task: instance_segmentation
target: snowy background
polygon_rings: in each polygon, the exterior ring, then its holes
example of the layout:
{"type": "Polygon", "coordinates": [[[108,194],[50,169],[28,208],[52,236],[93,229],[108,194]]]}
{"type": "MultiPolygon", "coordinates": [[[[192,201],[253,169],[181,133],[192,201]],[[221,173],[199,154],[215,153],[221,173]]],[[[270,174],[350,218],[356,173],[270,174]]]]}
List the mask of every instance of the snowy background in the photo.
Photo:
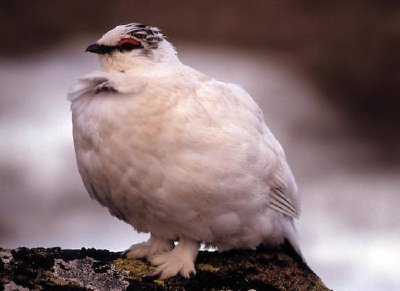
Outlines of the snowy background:
{"type": "MultiPolygon", "coordinates": [[[[301,58],[287,50],[274,47],[252,45],[248,46],[234,45],[228,41],[196,41],[173,31],[177,35],[170,38],[175,44],[183,62],[218,79],[239,84],[250,93],[263,109],[267,123],[286,151],[288,160],[296,177],[302,198],[302,215],[297,223],[302,249],[310,266],[331,289],[338,290],[398,290],[400,283],[400,192],[400,168],[396,140],[387,138],[386,144],[367,131],[369,125],[355,112],[342,105],[342,96],[332,101],[331,92],[306,70],[301,58]]],[[[13,248],[20,246],[34,247],[38,246],[71,248],[92,247],[123,251],[132,244],[146,239],[148,235],[135,233],[131,227],[110,216],[107,211],[89,198],[80,179],[73,150],[69,104],[66,100],[66,92],[77,78],[97,68],[96,56],[83,53],[86,47],[102,34],[75,34],[36,53],[11,55],[7,44],[1,47],[0,62],[0,247],[13,248]]],[[[384,95],[375,97],[385,103],[384,95]]],[[[327,70],[321,69],[321,75],[326,74],[327,70]]],[[[400,125],[393,120],[396,129],[400,125]]],[[[396,137],[398,132],[389,131],[396,137]]],[[[110,26],[101,26],[106,31],[110,26]]]]}

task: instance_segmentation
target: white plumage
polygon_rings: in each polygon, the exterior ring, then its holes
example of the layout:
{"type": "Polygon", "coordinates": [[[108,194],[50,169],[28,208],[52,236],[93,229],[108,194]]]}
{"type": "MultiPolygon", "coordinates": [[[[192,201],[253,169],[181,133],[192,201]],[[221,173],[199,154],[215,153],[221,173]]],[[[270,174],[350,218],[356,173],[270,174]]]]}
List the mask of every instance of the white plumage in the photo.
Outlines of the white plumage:
{"type": "Polygon", "coordinates": [[[134,23],[115,27],[86,50],[99,54],[103,70],[81,78],[68,94],[72,105],[73,133],[78,167],[86,188],[92,197],[108,208],[111,214],[132,225],[137,231],[151,233],[150,241],[132,246],[126,253],[128,258],[144,257],[157,266],[162,278],[166,278],[179,273],[186,277],[195,272],[194,263],[200,243],[217,247],[220,251],[232,249],[255,249],[259,244],[278,245],[287,239],[300,254],[293,219],[299,214],[299,200],[295,183],[281,147],[264,122],[262,111],[249,95],[237,85],[220,82],[182,64],[177,57],[174,49],[157,28],[134,23]]]}

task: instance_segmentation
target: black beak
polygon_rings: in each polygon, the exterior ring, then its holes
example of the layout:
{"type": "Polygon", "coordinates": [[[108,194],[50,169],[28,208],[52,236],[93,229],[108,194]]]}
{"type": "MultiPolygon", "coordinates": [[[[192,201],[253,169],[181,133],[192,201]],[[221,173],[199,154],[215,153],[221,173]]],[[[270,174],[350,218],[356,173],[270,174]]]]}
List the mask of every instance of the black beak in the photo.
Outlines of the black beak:
{"type": "Polygon", "coordinates": [[[102,52],[101,46],[95,43],[93,44],[92,44],[87,47],[85,52],[89,52],[94,53],[101,54],[102,52]]]}
{"type": "Polygon", "coordinates": [[[86,52],[89,52],[99,54],[104,54],[111,53],[114,49],[115,51],[115,47],[104,45],[100,45],[96,43],[90,45],[86,48],[86,52]]]}

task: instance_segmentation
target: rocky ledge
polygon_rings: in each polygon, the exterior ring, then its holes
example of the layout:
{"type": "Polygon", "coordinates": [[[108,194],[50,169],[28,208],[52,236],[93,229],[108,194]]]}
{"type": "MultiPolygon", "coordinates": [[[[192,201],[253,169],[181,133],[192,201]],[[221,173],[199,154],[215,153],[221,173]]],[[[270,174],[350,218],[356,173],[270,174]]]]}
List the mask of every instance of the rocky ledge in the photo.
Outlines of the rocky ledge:
{"type": "Polygon", "coordinates": [[[233,251],[221,253],[201,251],[196,262],[197,274],[188,280],[179,276],[165,280],[161,280],[154,276],[155,268],[143,260],[130,260],[122,258],[122,253],[105,250],[89,249],[72,250],[56,248],[36,248],[0,249],[0,290],[165,290],[325,290],[329,290],[314,272],[293,253],[289,247],[284,247],[278,250],[269,250],[261,248],[256,251],[233,251]]]}

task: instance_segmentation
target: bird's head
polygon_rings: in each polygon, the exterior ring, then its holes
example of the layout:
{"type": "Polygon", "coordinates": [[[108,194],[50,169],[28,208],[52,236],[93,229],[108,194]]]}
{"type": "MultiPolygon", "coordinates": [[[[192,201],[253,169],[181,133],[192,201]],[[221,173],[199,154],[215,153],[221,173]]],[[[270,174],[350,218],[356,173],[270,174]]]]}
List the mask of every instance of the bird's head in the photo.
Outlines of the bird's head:
{"type": "Polygon", "coordinates": [[[86,51],[98,54],[101,63],[105,71],[116,71],[123,72],[131,70],[144,65],[153,64],[164,62],[171,62],[178,61],[175,50],[171,44],[167,41],[158,28],[138,23],[130,23],[132,24],[120,25],[104,34],[99,40],[87,47],[86,51]]]}

